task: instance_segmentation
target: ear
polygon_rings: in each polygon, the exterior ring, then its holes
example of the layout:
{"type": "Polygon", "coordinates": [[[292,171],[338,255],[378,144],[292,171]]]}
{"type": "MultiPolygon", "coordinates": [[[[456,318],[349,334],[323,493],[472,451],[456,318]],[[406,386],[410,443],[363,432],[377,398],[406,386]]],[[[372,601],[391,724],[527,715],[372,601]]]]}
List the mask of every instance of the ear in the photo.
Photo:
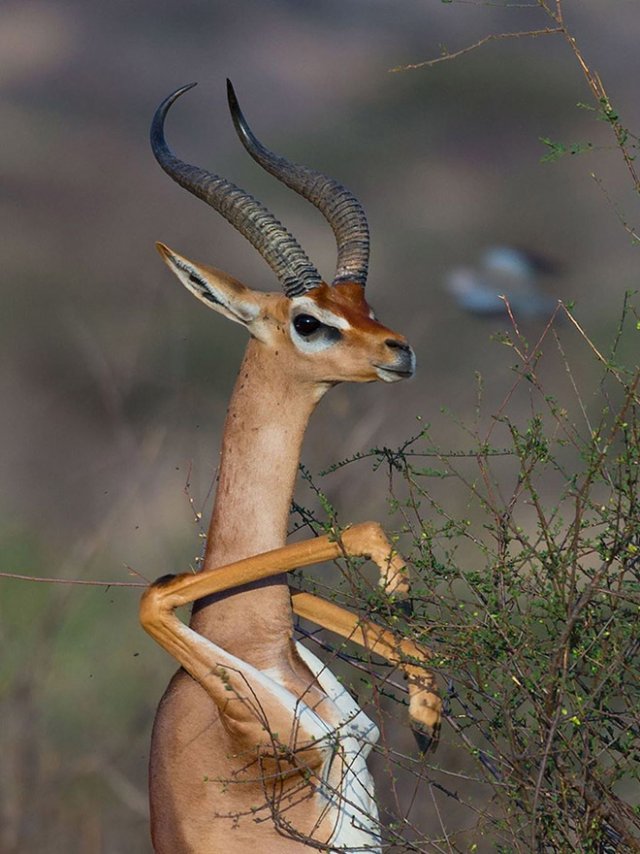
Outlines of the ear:
{"type": "Polygon", "coordinates": [[[157,243],[156,247],[167,265],[187,289],[206,305],[228,318],[245,326],[249,326],[258,316],[260,312],[259,298],[255,293],[235,279],[221,271],[192,261],[180,255],[161,243],[157,243]]]}

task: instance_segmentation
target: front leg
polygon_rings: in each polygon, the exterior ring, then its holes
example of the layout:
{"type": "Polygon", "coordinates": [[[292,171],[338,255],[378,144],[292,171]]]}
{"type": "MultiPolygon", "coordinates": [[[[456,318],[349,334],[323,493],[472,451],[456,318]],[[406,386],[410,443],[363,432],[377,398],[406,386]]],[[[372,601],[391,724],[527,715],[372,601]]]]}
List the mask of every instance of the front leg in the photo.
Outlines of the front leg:
{"type": "Polygon", "coordinates": [[[398,666],[407,679],[409,695],[409,713],[412,729],[421,750],[425,752],[437,742],[441,723],[442,705],[434,676],[427,663],[431,653],[410,639],[397,637],[394,633],[339,606],[306,592],[297,592],[292,595],[292,605],[295,614],[327,629],[398,666]]]}
{"type": "Polygon", "coordinates": [[[268,775],[272,780],[295,771],[312,771],[322,766],[324,741],[331,736],[331,729],[294,695],[263,672],[218,646],[183,623],[175,614],[175,608],[184,603],[192,576],[163,576],[146,589],[140,602],[140,619],[144,628],[201,686],[217,706],[222,724],[231,737],[234,754],[244,756],[247,769],[257,759],[271,768],[268,775]]]}
{"type": "MultiPolygon", "coordinates": [[[[380,584],[387,593],[407,592],[409,588],[407,571],[405,563],[390,543],[378,523],[366,522],[347,528],[338,535],[326,535],[292,544],[231,563],[214,570],[168,577],[155,582],[143,595],[141,609],[148,591],[161,584],[163,588],[163,599],[171,603],[170,608],[174,609],[210,595],[307,566],[344,557],[362,557],[372,559],[380,569],[380,584]]],[[[145,617],[141,616],[142,625],[146,628],[145,617]]]]}
{"type": "MultiPolygon", "coordinates": [[[[255,745],[264,742],[266,733],[296,733],[297,744],[314,742],[326,735],[318,718],[307,710],[308,721],[300,721],[298,711],[299,699],[260,671],[200,635],[177,618],[175,610],[213,593],[231,589],[303,566],[334,559],[343,554],[343,547],[335,538],[325,537],[293,544],[239,561],[213,571],[160,578],[146,589],[140,602],[140,618],[143,628],[204,688],[221,712],[221,719],[236,739],[245,740],[255,745]]],[[[351,537],[363,525],[346,532],[351,537]]],[[[379,550],[378,542],[373,545],[379,550]]]]}
{"type": "MultiPolygon", "coordinates": [[[[284,715],[288,723],[284,729],[275,727],[272,731],[287,733],[298,726],[294,706],[289,709],[289,699],[271,701],[274,683],[259,671],[214,645],[183,624],[175,615],[175,609],[209,595],[306,566],[332,560],[342,556],[371,558],[380,567],[381,583],[386,592],[408,591],[406,566],[377,523],[363,523],[347,529],[338,538],[327,535],[293,544],[238,561],[210,572],[187,574],[160,579],[146,590],[141,600],[140,617],[143,627],[203,686],[226,717],[246,728],[256,720],[256,707],[273,708],[273,715],[284,715]]],[[[314,600],[311,609],[307,608],[309,618],[336,630],[345,637],[359,638],[359,643],[402,667],[408,678],[415,720],[428,734],[436,735],[440,718],[440,701],[436,694],[434,677],[421,663],[427,654],[413,643],[399,639],[372,623],[362,622],[347,611],[324,603],[324,610],[319,608],[320,599],[304,594],[308,599],[294,598],[298,609],[314,600]]]]}

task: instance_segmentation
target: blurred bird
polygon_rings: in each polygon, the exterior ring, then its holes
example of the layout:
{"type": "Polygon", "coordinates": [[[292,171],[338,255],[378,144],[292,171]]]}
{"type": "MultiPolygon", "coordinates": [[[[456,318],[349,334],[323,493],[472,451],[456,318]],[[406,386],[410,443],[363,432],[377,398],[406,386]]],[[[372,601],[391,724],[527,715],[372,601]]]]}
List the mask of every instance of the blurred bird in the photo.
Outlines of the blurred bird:
{"type": "Polygon", "coordinates": [[[557,300],[539,291],[538,282],[541,275],[548,275],[557,272],[557,265],[544,258],[518,248],[504,246],[490,248],[485,251],[477,267],[464,267],[453,269],[447,276],[445,285],[462,309],[472,314],[489,316],[506,314],[506,303],[501,297],[506,297],[513,313],[519,320],[551,315],[557,304],[557,300]]]}

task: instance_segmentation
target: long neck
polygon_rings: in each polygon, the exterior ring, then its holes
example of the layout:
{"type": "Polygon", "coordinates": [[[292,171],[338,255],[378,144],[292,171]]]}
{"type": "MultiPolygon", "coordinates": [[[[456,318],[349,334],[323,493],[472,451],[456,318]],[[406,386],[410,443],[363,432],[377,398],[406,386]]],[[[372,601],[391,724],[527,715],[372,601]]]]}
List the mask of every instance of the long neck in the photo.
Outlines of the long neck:
{"type": "MultiPolygon", "coordinates": [[[[295,384],[280,365],[278,354],[252,338],[248,345],[230,403],[224,429],[215,503],[208,534],[203,571],[224,571],[222,567],[232,561],[264,552],[285,545],[288,518],[304,435],[309,418],[321,395],[318,386],[295,384]]],[[[265,638],[289,642],[282,635],[291,625],[289,595],[285,576],[276,576],[271,580],[227,593],[199,603],[193,618],[193,625],[198,631],[230,651],[237,653],[239,648],[249,658],[256,659],[257,651],[250,649],[254,638],[261,640],[255,646],[263,648],[265,638]]]]}

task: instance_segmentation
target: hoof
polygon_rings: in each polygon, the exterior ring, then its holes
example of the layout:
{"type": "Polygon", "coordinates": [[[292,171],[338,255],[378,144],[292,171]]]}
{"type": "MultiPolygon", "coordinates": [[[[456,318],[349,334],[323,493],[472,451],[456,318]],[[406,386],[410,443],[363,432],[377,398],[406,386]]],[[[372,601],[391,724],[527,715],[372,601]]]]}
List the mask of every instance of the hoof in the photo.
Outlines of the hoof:
{"type": "Polygon", "coordinates": [[[438,731],[427,727],[413,723],[411,729],[417,744],[419,752],[423,756],[430,752],[435,751],[438,743],[438,731]]]}
{"type": "Polygon", "coordinates": [[[398,610],[403,616],[408,617],[414,616],[413,615],[414,610],[413,605],[413,601],[411,598],[400,599],[394,602],[394,608],[398,610]]]}

